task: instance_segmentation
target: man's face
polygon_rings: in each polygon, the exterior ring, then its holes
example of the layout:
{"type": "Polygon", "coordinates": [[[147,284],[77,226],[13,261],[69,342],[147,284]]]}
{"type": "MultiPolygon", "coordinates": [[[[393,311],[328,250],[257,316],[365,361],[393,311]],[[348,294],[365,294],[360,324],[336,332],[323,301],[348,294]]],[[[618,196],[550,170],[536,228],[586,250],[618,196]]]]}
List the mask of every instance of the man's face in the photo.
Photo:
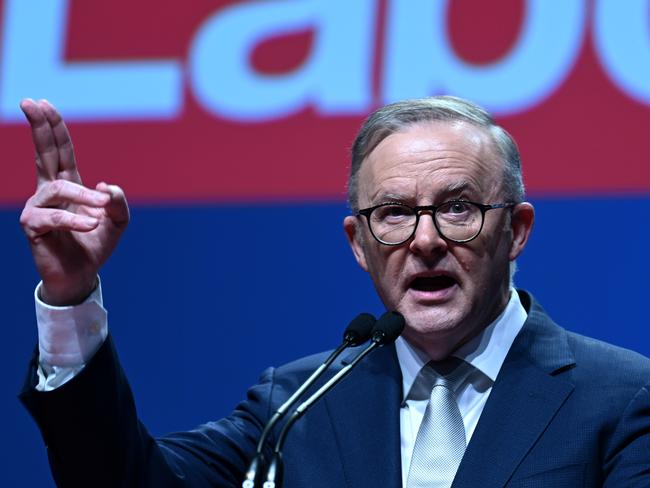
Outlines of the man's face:
{"type": "MultiPolygon", "coordinates": [[[[430,212],[421,215],[415,236],[400,246],[387,246],[379,243],[370,234],[365,218],[347,217],[344,226],[357,260],[364,269],[369,272],[382,301],[389,310],[397,310],[405,316],[407,324],[404,335],[410,342],[429,353],[432,359],[442,359],[489,324],[505,307],[509,294],[509,264],[522,250],[532,226],[533,207],[526,203],[512,209],[498,209],[487,211],[481,234],[471,242],[460,244],[444,240],[435,229],[430,212]]],[[[359,209],[387,202],[399,202],[411,205],[438,205],[453,198],[488,204],[505,201],[502,186],[503,165],[487,131],[464,122],[430,122],[411,126],[386,138],[370,153],[359,170],[358,199],[359,209]]]]}

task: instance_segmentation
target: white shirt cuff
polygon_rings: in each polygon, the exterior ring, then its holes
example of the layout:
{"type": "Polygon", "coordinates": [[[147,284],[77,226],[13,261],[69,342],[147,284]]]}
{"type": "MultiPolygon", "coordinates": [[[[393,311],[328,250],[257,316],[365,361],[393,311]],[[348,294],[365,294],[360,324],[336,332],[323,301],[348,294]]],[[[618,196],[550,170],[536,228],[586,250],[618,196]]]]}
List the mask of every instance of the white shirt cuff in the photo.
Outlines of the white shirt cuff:
{"type": "Polygon", "coordinates": [[[35,289],[35,303],[39,343],[39,363],[48,375],[51,368],[72,368],[76,369],[83,366],[94,354],[99,348],[107,337],[107,313],[103,306],[100,282],[97,287],[85,301],[79,305],[59,307],[46,304],[40,298],[41,281],[35,289]]]}

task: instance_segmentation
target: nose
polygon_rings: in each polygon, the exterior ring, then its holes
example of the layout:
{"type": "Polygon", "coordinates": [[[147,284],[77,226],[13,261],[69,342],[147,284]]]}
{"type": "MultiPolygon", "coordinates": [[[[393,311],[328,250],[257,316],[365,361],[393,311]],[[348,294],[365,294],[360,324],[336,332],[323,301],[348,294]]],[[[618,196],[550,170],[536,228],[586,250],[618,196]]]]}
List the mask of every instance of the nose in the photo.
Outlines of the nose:
{"type": "Polygon", "coordinates": [[[419,255],[426,256],[442,252],[447,249],[447,241],[442,238],[434,223],[434,217],[432,213],[426,211],[421,213],[415,233],[409,245],[410,250],[414,253],[419,255]]]}

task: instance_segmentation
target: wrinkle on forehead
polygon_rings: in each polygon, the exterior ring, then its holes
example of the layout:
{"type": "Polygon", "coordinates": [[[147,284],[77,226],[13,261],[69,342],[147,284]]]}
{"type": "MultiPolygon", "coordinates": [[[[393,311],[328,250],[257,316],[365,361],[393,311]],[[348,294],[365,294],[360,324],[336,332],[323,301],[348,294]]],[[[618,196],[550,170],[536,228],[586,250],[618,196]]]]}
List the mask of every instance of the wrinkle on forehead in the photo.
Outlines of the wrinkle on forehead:
{"type": "Polygon", "coordinates": [[[419,199],[423,197],[432,198],[432,193],[440,195],[468,192],[487,198],[496,194],[500,189],[503,173],[502,164],[490,135],[486,130],[464,122],[430,122],[410,126],[384,139],[367,158],[360,170],[360,198],[369,199],[366,203],[378,203],[376,199],[419,199]]]}

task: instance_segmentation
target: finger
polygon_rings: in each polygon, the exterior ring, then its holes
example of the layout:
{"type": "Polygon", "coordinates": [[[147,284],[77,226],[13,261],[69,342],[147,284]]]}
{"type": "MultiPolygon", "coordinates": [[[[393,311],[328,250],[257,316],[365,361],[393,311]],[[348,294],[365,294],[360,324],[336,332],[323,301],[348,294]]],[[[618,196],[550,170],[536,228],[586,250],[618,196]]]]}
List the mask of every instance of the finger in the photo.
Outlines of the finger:
{"type": "Polygon", "coordinates": [[[29,204],[38,207],[53,207],[68,204],[73,204],[86,205],[92,207],[103,207],[110,203],[110,196],[103,192],[87,188],[79,184],[70,181],[59,179],[40,186],[35,194],[30,200],[29,204]]]}
{"type": "Polygon", "coordinates": [[[39,104],[52,130],[53,137],[59,153],[59,173],[64,171],[69,180],[81,183],[81,179],[77,169],[72,140],[66,125],[56,108],[46,100],[39,100],[39,104]]]}
{"type": "Polygon", "coordinates": [[[79,214],[97,218],[99,219],[105,217],[106,213],[103,207],[93,207],[86,205],[82,205],[74,210],[79,214]]]}
{"type": "Polygon", "coordinates": [[[26,207],[21,215],[20,221],[27,236],[31,241],[52,231],[68,231],[89,232],[96,228],[100,221],[96,218],[78,214],[60,209],[56,209],[32,207],[26,207]]]}
{"type": "Polygon", "coordinates": [[[106,193],[110,196],[110,202],[105,207],[106,214],[113,222],[117,227],[122,227],[127,225],[130,217],[128,205],[125,194],[119,186],[115,185],[109,185],[105,182],[101,182],[96,185],[96,190],[106,193]]]}
{"type": "Polygon", "coordinates": [[[55,142],[53,131],[41,106],[30,99],[26,99],[21,102],[20,106],[27,119],[30,124],[32,133],[32,138],[36,152],[36,159],[37,173],[39,184],[44,181],[53,180],[57,178],[59,167],[59,156],[58,149],[55,142]]]}

